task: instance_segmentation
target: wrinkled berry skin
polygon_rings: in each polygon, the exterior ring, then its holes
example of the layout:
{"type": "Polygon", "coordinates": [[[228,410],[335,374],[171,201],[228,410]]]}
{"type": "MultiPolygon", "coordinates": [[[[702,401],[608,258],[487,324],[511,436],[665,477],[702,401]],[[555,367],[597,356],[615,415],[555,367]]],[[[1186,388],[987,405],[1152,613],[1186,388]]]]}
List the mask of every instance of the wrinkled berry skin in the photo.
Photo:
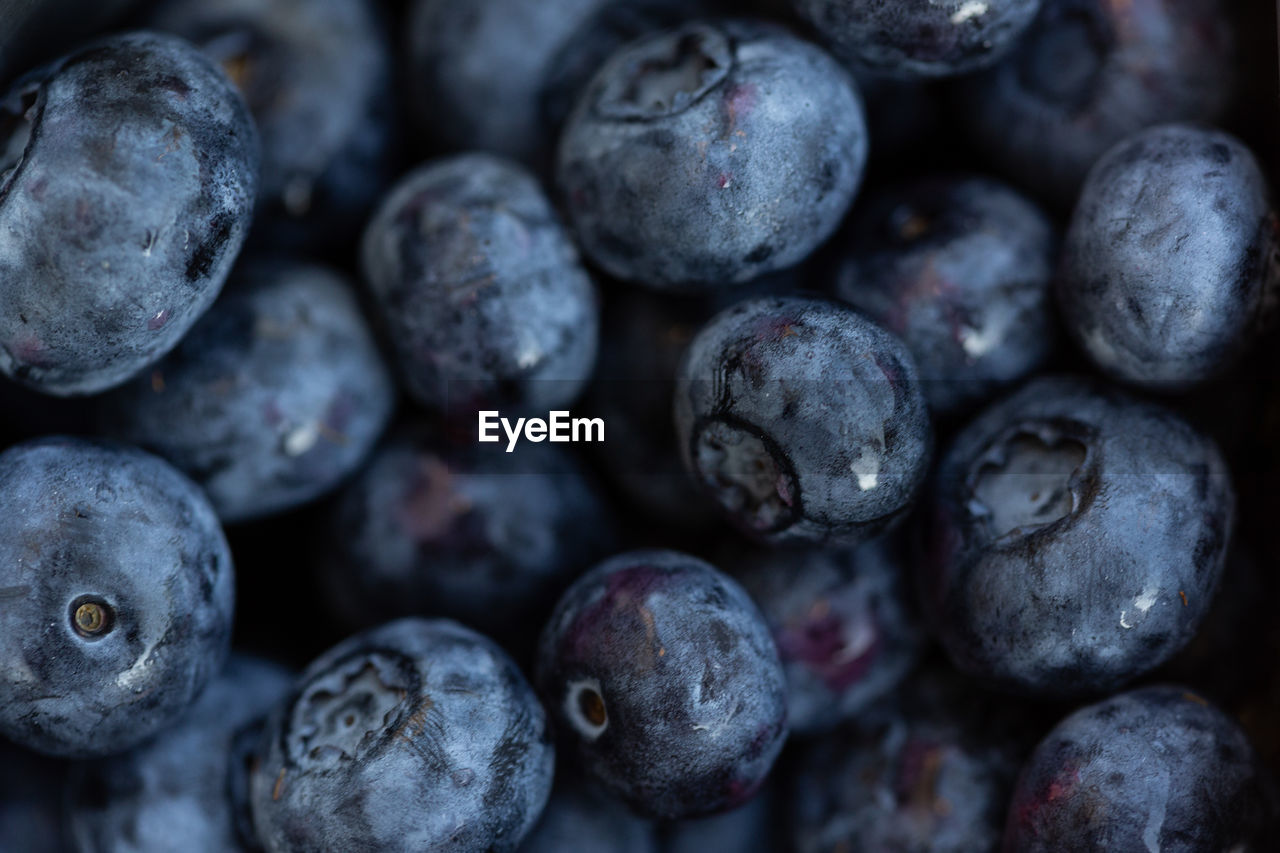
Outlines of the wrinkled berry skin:
{"type": "Polygon", "coordinates": [[[168,357],[134,381],[107,396],[101,404],[101,422],[108,433],[156,452],[201,484],[224,522],[242,521],[294,508],[331,490],[360,466],[391,417],[395,392],[393,380],[360,313],[350,282],[324,268],[288,261],[256,261],[238,267],[229,290],[168,357]]]}
{"type": "Polygon", "coordinates": [[[768,297],[743,301],[718,314],[698,334],[688,349],[677,377],[675,411],[678,438],[685,465],[697,483],[744,533],[764,541],[837,541],[853,545],[881,533],[907,512],[926,475],[932,444],[932,431],[916,368],[903,343],[865,317],[834,301],[801,297],[768,297]]]}
{"type": "Polygon", "coordinates": [[[941,463],[928,515],[927,552],[918,565],[920,593],[940,641],[958,669],[1002,688],[1048,697],[1069,697],[1111,690],[1166,661],[1192,638],[1212,603],[1225,561],[1236,503],[1227,468],[1216,446],[1172,412],[1077,378],[1040,378],[987,410],[961,432],[941,463]]]}
{"type": "Polygon", "coordinates": [[[833,59],[814,46],[769,25],[729,21],[693,24],[631,44],[614,55],[592,80],[565,126],[558,155],[557,181],[584,252],[613,276],[662,289],[692,289],[702,285],[740,283],[800,263],[835,231],[857,192],[867,156],[867,134],[861,102],[851,77],[833,59]]]}
{"type": "Polygon", "coordinates": [[[1101,369],[1121,380],[1160,389],[1177,389],[1201,382],[1223,372],[1257,336],[1273,306],[1280,281],[1280,249],[1277,245],[1278,224],[1271,205],[1266,179],[1252,153],[1237,139],[1219,131],[1183,125],[1165,125],[1136,133],[1107,152],[1091,170],[1065,238],[1056,290],[1066,326],[1078,344],[1101,369]]]}
{"type": "Polygon", "coordinates": [[[901,695],[854,725],[806,745],[791,770],[792,848],[796,853],[976,853],[997,850],[1019,766],[1038,736],[1024,720],[1025,710],[974,691],[968,682],[930,670],[915,678],[901,695]]]}
{"type": "Polygon", "coordinates": [[[298,680],[292,697],[271,715],[260,745],[261,760],[250,777],[251,806],[260,842],[268,853],[315,851],[374,853],[457,851],[514,851],[538,818],[551,790],[554,756],[543,708],[513,661],[488,639],[454,622],[415,619],[398,620],[347,639],[313,662],[298,680]]]}
{"type": "Polygon", "coordinates": [[[389,174],[392,133],[392,53],[371,0],[164,0],[148,19],[149,26],[187,38],[227,71],[245,99],[262,137],[262,169],[253,239],[273,246],[322,250],[334,240],[345,241],[361,225],[389,174]]]}
{"type": "Polygon", "coordinates": [[[558,781],[537,825],[519,849],[519,853],[634,853],[667,853],[664,847],[659,846],[654,824],[634,815],[618,801],[582,783],[558,781]]]}
{"type": "Polygon", "coordinates": [[[1174,686],[1154,686],[1131,691],[1084,708],[1067,717],[1043,739],[1023,769],[1010,807],[1003,847],[1005,853],[1072,850],[1157,850],[1172,853],[1212,850],[1273,850],[1276,804],[1274,785],[1243,731],[1230,717],[1188,689],[1174,686]]]}
{"type": "Polygon", "coordinates": [[[323,562],[329,599],[349,623],[362,626],[413,614],[446,616],[505,639],[523,628],[534,634],[569,581],[606,553],[613,544],[612,523],[603,498],[572,455],[550,444],[525,444],[512,454],[490,449],[450,449],[419,431],[407,430],[390,438],[344,491],[335,508],[323,562]]]}
{"type": "Polygon", "coordinates": [[[1044,0],[1041,13],[1011,55],[992,69],[959,81],[954,115],[980,151],[1021,186],[1057,204],[1070,206],[1092,163],[1118,141],[1145,127],[1172,121],[1215,122],[1225,111],[1234,90],[1235,40],[1226,3],[1221,0],[1154,0],[1138,3],[1115,0],[1044,0]]]}
{"type": "Polygon", "coordinates": [[[236,805],[230,796],[235,775],[247,773],[246,756],[237,754],[236,747],[241,731],[254,729],[254,725],[289,693],[293,679],[287,670],[257,659],[234,654],[181,722],[152,741],[127,754],[84,764],[74,773],[70,796],[70,827],[78,849],[84,853],[144,853],[169,849],[181,838],[184,851],[216,853],[254,849],[238,835],[236,805]]]}
{"type": "Polygon", "coordinates": [[[0,702],[0,733],[27,747],[53,755],[82,758],[118,753],[144,741],[179,718],[221,666],[230,640],[234,587],[231,555],[213,509],[195,484],[158,458],[129,447],[65,438],[48,438],[17,445],[0,455],[0,702]]]}
{"type": "Polygon", "coordinates": [[[1035,19],[1042,0],[987,0],[981,3],[954,0],[791,0],[791,5],[842,55],[874,73],[902,78],[937,78],[967,73],[992,64],[1011,49],[1035,19]]]}
{"type": "Polygon", "coordinates": [[[1053,226],[1043,212],[1013,189],[986,177],[937,177],[919,179],[879,194],[855,213],[836,274],[836,294],[904,340],[919,368],[927,401],[936,413],[953,413],[1032,373],[1051,353],[1055,333],[1051,288],[1057,242],[1053,226]]]}
{"type": "Polygon", "coordinates": [[[437,139],[454,149],[490,151],[539,169],[552,161],[555,139],[578,94],[610,54],[628,42],[659,29],[680,24],[711,5],[703,0],[528,0],[418,0],[412,4],[409,21],[410,84],[419,123],[437,139]]]}
{"type": "Polygon", "coordinates": [[[535,178],[515,164],[486,155],[472,154],[436,161],[403,178],[381,204],[363,236],[362,271],[399,359],[409,393],[423,406],[474,421],[475,409],[519,409],[543,413],[572,402],[581,391],[594,365],[598,334],[598,307],[594,288],[553,208],[535,178]]]}
{"type": "Polygon", "coordinates": [[[94,43],[18,80],[0,100],[0,305],[0,371],[37,390],[61,396],[94,393],[122,383],[173,348],[215,299],[249,227],[258,173],[258,137],[247,110],[225,76],[186,42],[158,34],[132,33],[94,43]]]}
{"type": "Polygon", "coordinates": [[[541,637],[537,669],[538,687],[568,747],[574,751],[589,778],[645,816],[670,819],[696,817],[730,809],[745,802],[761,786],[787,735],[785,678],[774,642],[755,604],[736,582],[701,560],[673,551],[636,551],[610,558],[574,583],[561,599],[541,637]]]}
{"type": "Polygon", "coordinates": [[[758,605],[773,634],[787,678],[790,727],[796,734],[809,734],[831,728],[855,716],[900,684],[921,655],[925,639],[916,621],[905,578],[905,567],[892,544],[881,540],[853,549],[746,551],[722,559],[758,605]]]}
{"type": "Polygon", "coordinates": [[[0,740],[0,850],[27,853],[70,853],[73,849],[65,830],[64,795],[70,762],[45,757],[0,740]]]}

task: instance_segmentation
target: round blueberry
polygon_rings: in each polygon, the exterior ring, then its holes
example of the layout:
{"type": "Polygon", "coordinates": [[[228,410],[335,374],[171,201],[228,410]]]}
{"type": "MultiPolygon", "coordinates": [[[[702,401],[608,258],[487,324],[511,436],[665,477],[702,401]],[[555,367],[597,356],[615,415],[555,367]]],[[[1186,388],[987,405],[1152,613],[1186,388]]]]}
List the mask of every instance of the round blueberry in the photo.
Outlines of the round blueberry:
{"type": "Polygon", "coordinates": [[[541,169],[551,160],[556,137],[578,94],[608,56],[627,42],[663,27],[676,25],[706,9],[702,0],[485,0],[415,0],[408,19],[411,102],[421,124],[432,136],[454,149],[490,151],[541,169]]]}
{"type": "Polygon", "coordinates": [[[244,104],[225,76],[187,42],[168,36],[138,32],[98,41],[16,81],[0,99],[0,305],[0,371],[32,388],[59,396],[94,393],[121,384],[173,348],[215,299],[249,227],[258,174],[258,136],[244,104]]]}
{"type": "Polygon", "coordinates": [[[777,648],[757,608],[739,584],[698,559],[672,551],[636,551],[609,559],[575,582],[559,602],[540,640],[537,671],[539,687],[550,711],[590,778],[643,815],[670,819],[699,816],[729,809],[746,801],[762,784],[786,738],[786,686],[777,648]]]}
{"type": "Polygon", "coordinates": [[[322,561],[330,600],[349,622],[360,626],[412,614],[447,616],[504,638],[528,628],[534,633],[570,580],[600,558],[612,544],[612,521],[602,497],[572,455],[548,443],[525,445],[516,453],[450,448],[418,431],[405,430],[384,444],[342,495],[334,511],[322,561]]]}
{"type": "Polygon", "coordinates": [[[102,401],[100,421],[107,432],[158,453],[201,484],[224,522],[240,521],[294,508],[331,490],[361,465],[391,416],[396,389],[363,318],[349,282],[329,270],[296,262],[256,261],[238,267],[230,288],[169,357],[102,401]]]}
{"type": "Polygon", "coordinates": [[[990,161],[1028,189],[1061,204],[1070,205],[1093,162],[1120,139],[1147,126],[1172,121],[1215,121],[1231,100],[1236,54],[1229,4],[1216,0],[1158,0],[1138,3],[1109,0],[1044,0],[1042,12],[1009,57],[992,69],[959,81],[955,117],[990,161]]]}
{"type": "Polygon", "coordinates": [[[588,86],[563,131],[556,178],[584,251],[611,275],[663,289],[742,282],[800,263],[833,233],[855,196],[867,157],[867,136],[861,103],[851,77],[831,58],[816,47],[768,25],[729,21],[693,24],[633,43],[613,56],[588,86]]]}
{"type": "Polygon", "coordinates": [[[1237,139],[1219,131],[1183,125],[1165,125],[1139,132],[1110,149],[1091,169],[1065,238],[1056,290],[1068,330],[1094,362],[1117,379],[1162,389],[1177,388],[1206,380],[1225,370],[1258,335],[1280,289],[1280,225],[1272,209],[1267,181],[1252,153],[1237,139]]]}
{"type": "Polygon", "coordinates": [[[594,363],[598,333],[598,307],[592,282],[536,179],[516,165],[487,155],[471,154],[435,162],[405,176],[384,201],[363,235],[362,268],[378,311],[397,352],[409,391],[419,403],[433,409],[474,419],[475,408],[515,407],[543,413],[574,401],[588,379],[594,363]]]}
{"type": "Polygon", "coordinates": [[[389,174],[392,133],[392,53],[371,0],[164,0],[147,20],[150,26],[188,38],[223,68],[244,97],[262,137],[262,168],[254,241],[261,237],[275,248],[287,246],[323,249],[334,240],[345,241],[362,222],[389,174]]]}
{"type": "Polygon", "coordinates": [[[892,543],[877,541],[852,549],[746,551],[734,548],[724,562],[756,601],[773,634],[787,678],[790,727],[798,734],[808,734],[835,726],[855,716],[901,684],[921,654],[924,639],[916,622],[904,577],[905,569],[892,543]]]}
{"type": "Polygon", "coordinates": [[[1084,708],[1066,718],[1040,743],[1022,771],[1009,811],[1003,850],[1012,853],[1102,849],[1178,851],[1271,849],[1277,812],[1274,785],[1244,732],[1231,718],[1192,691],[1176,686],[1155,686],[1124,693],[1084,708]]]}
{"type": "MultiPolygon", "coordinates": [[[[974,691],[968,683],[948,672],[929,670],[916,677],[905,690],[854,725],[806,744],[791,767],[792,847],[795,853],[967,853],[998,850],[1006,809],[1021,762],[1035,744],[1025,709],[974,691]]],[[[1063,850],[1082,849],[1068,845],[1063,850]]]]}
{"type": "Polygon", "coordinates": [[[0,733],[27,747],[57,756],[86,757],[119,753],[153,736],[179,718],[222,665],[231,633],[234,583],[231,556],[214,511],[198,487],[162,460],[132,448],[65,438],[48,438],[17,445],[0,455],[0,733]]]}
{"type": "Polygon", "coordinates": [[[260,842],[268,853],[328,850],[356,853],[443,853],[447,851],[513,851],[536,822],[551,791],[554,756],[543,708],[513,661],[488,639],[455,623],[441,620],[403,619],[351,637],[314,661],[301,676],[290,699],[273,713],[263,733],[259,759],[250,777],[251,807],[260,842]]]}
{"type": "Polygon", "coordinates": [[[79,851],[157,851],[171,849],[180,842],[185,850],[215,853],[253,849],[252,838],[240,838],[236,810],[248,804],[233,801],[234,777],[247,772],[246,755],[236,752],[242,731],[257,733],[256,723],[289,693],[293,677],[281,667],[248,657],[233,655],[181,722],[148,743],[124,755],[82,764],[71,777],[69,825],[79,851]]]}
{"type": "Polygon", "coordinates": [[[1038,379],[986,411],[960,433],[941,463],[928,517],[926,555],[918,565],[921,597],[941,641],[957,668],[1001,687],[1044,696],[1070,696],[1111,690],[1166,661],[1192,638],[1209,609],[1221,576],[1234,516],[1234,494],[1226,466],[1214,443],[1168,410],[1075,378],[1038,379]]]}
{"type": "Polygon", "coordinates": [[[856,212],[837,272],[837,294],[902,339],[919,366],[926,397],[933,411],[950,414],[984,398],[1034,371],[1050,355],[1055,331],[1050,290],[1057,239],[1049,219],[1032,203],[1002,183],[981,177],[927,177],[881,193],[856,212]]]}
{"type": "Polygon", "coordinates": [[[744,301],[720,313],[697,335],[686,354],[677,378],[675,411],[678,439],[687,470],[738,527],[758,539],[861,542],[883,531],[905,514],[925,478],[932,445],[932,431],[915,364],[902,342],[860,314],[836,302],[802,297],[771,297],[744,301]]]}
{"type": "Polygon", "coordinates": [[[1034,20],[1042,0],[791,0],[791,6],[843,55],[875,73],[905,78],[920,77],[931,78],[963,74],[992,64],[1012,48],[1034,20]]]}

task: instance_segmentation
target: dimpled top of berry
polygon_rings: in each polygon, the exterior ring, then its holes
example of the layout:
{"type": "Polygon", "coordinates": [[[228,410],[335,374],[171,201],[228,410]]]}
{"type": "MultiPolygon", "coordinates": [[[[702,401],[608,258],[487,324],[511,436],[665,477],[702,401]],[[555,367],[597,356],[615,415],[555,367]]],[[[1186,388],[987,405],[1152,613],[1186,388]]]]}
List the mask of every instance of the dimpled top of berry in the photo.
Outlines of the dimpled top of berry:
{"type": "Polygon", "coordinates": [[[17,445],[0,456],[0,732],[23,745],[52,754],[81,757],[121,753],[176,721],[221,666],[230,640],[234,584],[230,551],[211,505],[196,485],[160,459],[129,447],[62,438],[46,438],[17,445]]]}
{"type": "Polygon", "coordinates": [[[691,817],[731,808],[746,801],[762,783],[781,748],[787,732],[785,680],[774,641],[756,606],[737,583],[699,559],[671,551],[640,551],[612,557],[578,580],[563,596],[542,635],[538,658],[538,688],[591,778],[642,814],[667,818],[691,817]]]}
{"type": "Polygon", "coordinates": [[[932,446],[932,431],[915,364],[901,341],[846,305],[807,297],[769,297],[743,301],[714,317],[691,343],[677,377],[675,416],[686,469],[740,529],[758,539],[860,542],[883,531],[905,513],[925,479],[932,446]]]}
{"type": "Polygon", "coordinates": [[[550,793],[554,756],[543,710],[515,663],[491,641],[454,622],[413,618],[392,622],[349,638],[313,662],[299,679],[291,699],[276,710],[262,734],[261,760],[250,778],[251,803],[257,835],[269,853],[299,853],[321,849],[356,853],[437,852],[462,850],[513,851],[535,823],[550,793]]]}
{"type": "Polygon", "coordinates": [[[1040,378],[987,410],[961,432],[941,462],[927,522],[926,557],[917,564],[924,604],[947,652],[959,669],[1002,687],[1044,696],[1084,695],[1113,689],[1162,663],[1190,640],[1208,611],[1220,579],[1234,517],[1235,499],[1229,473],[1216,445],[1170,411],[1099,384],[1071,377],[1040,378]]]}
{"type": "Polygon", "coordinates": [[[257,186],[258,136],[246,108],[226,77],[190,44],[169,36],[137,32],[98,41],[18,80],[0,100],[0,305],[0,371],[38,390],[57,395],[90,394],[119,384],[172,349],[215,299],[247,232],[257,186]]]}

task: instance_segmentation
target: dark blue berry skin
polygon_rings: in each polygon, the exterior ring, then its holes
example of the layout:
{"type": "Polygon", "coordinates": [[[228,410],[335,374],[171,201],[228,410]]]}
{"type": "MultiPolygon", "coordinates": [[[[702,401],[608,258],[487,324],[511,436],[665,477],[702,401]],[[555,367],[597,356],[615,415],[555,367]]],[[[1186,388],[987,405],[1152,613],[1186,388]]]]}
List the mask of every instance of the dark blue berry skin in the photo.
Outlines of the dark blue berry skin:
{"type": "Polygon", "coordinates": [[[261,718],[286,697],[294,681],[291,672],[256,658],[234,655],[181,722],[148,743],[124,755],[85,763],[73,773],[69,797],[70,827],[77,849],[83,853],[159,853],[178,846],[193,853],[224,853],[257,849],[253,839],[240,837],[236,810],[248,804],[234,802],[235,778],[248,772],[247,755],[236,751],[243,731],[255,732],[261,718]]]}
{"type": "Polygon", "coordinates": [[[692,24],[633,43],[614,54],[587,87],[565,127],[558,154],[557,183],[585,253],[613,276],[662,289],[692,289],[711,284],[741,283],[803,261],[834,232],[855,196],[867,157],[867,135],[861,102],[851,77],[819,48],[770,25],[736,21],[692,24]]]}
{"type": "Polygon", "coordinates": [[[904,692],[853,726],[805,745],[791,771],[792,839],[794,853],[981,853],[998,849],[1008,803],[1020,764],[1039,736],[1024,709],[974,691],[968,683],[941,671],[925,671],[904,692]]]}
{"type": "Polygon", "coordinates": [[[350,283],[329,269],[290,261],[255,261],[238,267],[231,280],[232,286],[171,355],[128,385],[108,395],[101,404],[101,420],[106,432],[160,454],[201,484],[224,522],[242,521],[294,508],[333,489],[361,465],[392,415],[395,392],[393,380],[361,315],[350,283]]]}
{"type": "Polygon", "coordinates": [[[1225,112],[1234,88],[1235,40],[1226,3],[1221,0],[1157,0],[1133,4],[1108,0],[1044,0],[1040,15],[1010,56],[992,69],[961,81],[955,96],[957,121],[993,165],[1026,189],[1057,204],[1069,207],[1093,162],[1119,140],[1145,127],[1170,121],[1215,121],[1225,112]]]}
{"type": "Polygon", "coordinates": [[[0,305],[0,371],[37,390],[56,395],[92,394],[122,383],[172,349],[216,297],[249,227],[258,173],[258,137],[244,104],[225,76],[188,43],[169,36],[135,32],[94,43],[18,80],[0,99],[0,305]]]}
{"type": "Polygon", "coordinates": [[[242,94],[259,129],[262,142],[262,170],[253,240],[272,247],[323,250],[335,241],[346,242],[361,225],[390,175],[392,135],[392,52],[373,2],[364,0],[164,0],[148,19],[148,25],[187,38],[225,69],[242,94]]]}
{"type": "Polygon", "coordinates": [[[796,734],[813,734],[852,718],[898,686],[914,666],[923,650],[924,638],[916,620],[902,560],[893,543],[880,540],[855,549],[771,550],[734,549],[721,559],[757,603],[774,636],[787,679],[790,727],[796,734]]]}
{"type": "Polygon", "coordinates": [[[612,519],[600,494],[572,455],[548,444],[525,444],[514,453],[467,448],[452,449],[411,428],[396,435],[383,445],[342,494],[334,510],[322,560],[329,599],[350,624],[363,626],[410,614],[447,616],[501,638],[533,635],[566,585],[613,546],[612,519]]]}
{"type": "Polygon", "coordinates": [[[1252,153],[1237,139],[1219,131],[1185,125],[1163,125],[1139,132],[1110,149],[1091,169],[1065,237],[1056,291],[1067,328],[1077,343],[1100,368],[1117,379],[1158,389],[1179,389],[1211,378],[1227,369],[1260,333],[1280,288],[1280,233],[1265,177],[1252,153]]]}
{"type": "Polygon", "coordinates": [[[74,849],[67,835],[63,799],[70,763],[35,754],[0,739],[0,850],[24,853],[69,853],[74,849]]]}
{"type": "Polygon", "coordinates": [[[48,438],[20,444],[0,454],[0,673],[0,734],[47,754],[82,758],[120,753],[176,722],[222,665],[231,632],[234,584],[231,556],[214,511],[197,486],[163,461],[133,448],[66,438],[48,438]]]}
{"type": "Polygon", "coordinates": [[[519,853],[636,853],[668,853],[659,845],[655,827],[651,822],[636,816],[618,801],[583,783],[558,780],[539,822],[519,849],[519,853]]]}
{"type": "Polygon", "coordinates": [[[880,193],[856,211],[847,237],[842,241],[836,284],[837,294],[902,339],[918,364],[927,400],[935,413],[950,414],[985,398],[1033,372],[1051,353],[1055,331],[1050,287],[1056,254],[1056,234],[1050,220],[1031,202],[1011,188],[988,178],[936,176],[918,179],[880,193]]]}
{"type": "Polygon", "coordinates": [[[540,640],[537,673],[538,686],[567,747],[575,754],[591,781],[625,801],[640,815],[669,819],[696,817],[730,809],[747,801],[764,781],[787,735],[785,678],[772,637],[755,604],[736,582],[701,560],[674,551],[631,551],[607,560],[574,583],[559,602],[540,640]]]}
{"type": "Polygon", "coordinates": [[[514,851],[537,820],[551,791],[554,755],[544,711],[514,662],[492,642],[455,622],[406,618],[354,636],[315,660],[301,676],[290,699],[271,714],[250,781],[252,811],[260,842],[269,853],[320,851],[375,853],[458,851],[514,851]]]}
{"type": "Polygon", "coordinates": [[[734,851],[738,853],[779,853],[784,849],[779,843],[777,828],[782,824],[782,812],[770,784],[749,802],[729,812],[714,816],[666,823],[661,829],[661,853],[706,853],[710,851],[734,851]]]}
{"type": "Polygon", "coordinates": [[[967,73],[991,65],[1011,49],[1030,26],[1040,8],[1041,0],[874,0],[791,0],[792,5],[840,55],[877,74],[905,78],[937,78],[967,73]]]}
{"type": "Polygon", "coordinates": [[[409,21],[410,88],[419,123],[438,141],[453,149],[489,151],[540,169],[551,164],[556,137],[575,100],[595,72],[616,49],[638,37],[692,18],[713,5],[707,0],[542,0],[472,0],[466,4],[445,0],[417,0],[411,6],[409,21]]]}
{"type": "Polygon", "coordinates": [[[1276,804],[1274,785],[1244,732],[1231,718],[1192,691],[1176,686],[1155,686],[1127,692],[1082,709],[1067,717],[1044,738],[1022,770],[1009,810],[1003,849],[1007,853],[1072,850],[1157,850],[1172,853],[1213,850],[1274,851],[1276,804]]]}
{"type": "Polygon", "coordinates": [[[514,164],[488,155],[469,154],[430,163],[402,179],[381,204],[363,237],[362,256],[364,276],[399,359],[409,393],[423,406],[475,423],[475,409],[517,409],[542,413],[571,403],[581,391],[594,365],[598,334],[598,307],[594,288],[553,208],[534,177],[514,164]]]}
{"type": "Polygon", "coordinates": [[[854,545],[881,533],[906,513],[925,478],[932,445],[932,431],[916,368],[903,343],[866,318],[838,302],[804,297],[769,297],[743,301],[719,314],[693,339],[677,377],[675,411],[678,439],[687,470],[742,531],[762,541],[836,541],[854,545]]]}
{"type": "Polygon", "coordinates": [[[1058,377],[1037,380],[985,411],[961,432],[941,462],[927,518],[927,549],[917,568],[924,607],[946,651],[958,669],[1002,688],[1047,697],[1069,697],[1112,690],[1167,660],[1192,638],[1210,607],[1220,579],[1234,517],[1235,497],[1226,467],[1215,445],[1170,411],[1084,380],[1058,377]]]}

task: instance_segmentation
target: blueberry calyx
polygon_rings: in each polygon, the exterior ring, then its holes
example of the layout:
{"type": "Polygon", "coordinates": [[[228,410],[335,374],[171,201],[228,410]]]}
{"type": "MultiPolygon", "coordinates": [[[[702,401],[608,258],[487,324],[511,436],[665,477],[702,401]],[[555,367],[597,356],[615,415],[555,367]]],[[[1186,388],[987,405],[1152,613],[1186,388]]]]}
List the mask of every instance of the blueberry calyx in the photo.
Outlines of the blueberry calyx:
{"type": "Polygon", "coordinates": [[[115,610],[105,599],[98,596],[85,595],[76,598],[71,604],[69,609],[72,627],[79,636],[87,640],[98,640],[112,631],[115,621],[115,610]]]}
{"type": "Polygon", "coordinates": [[[649,120],[665,118],[684,112],[729,76],[733,63],[732,48],[729,38],[719,30],[705,25],[693,25],[676,32],[655,37],[629,51],[625,73],[611,75],[596,104],[598,113],[606,118],[649,120]]]}

